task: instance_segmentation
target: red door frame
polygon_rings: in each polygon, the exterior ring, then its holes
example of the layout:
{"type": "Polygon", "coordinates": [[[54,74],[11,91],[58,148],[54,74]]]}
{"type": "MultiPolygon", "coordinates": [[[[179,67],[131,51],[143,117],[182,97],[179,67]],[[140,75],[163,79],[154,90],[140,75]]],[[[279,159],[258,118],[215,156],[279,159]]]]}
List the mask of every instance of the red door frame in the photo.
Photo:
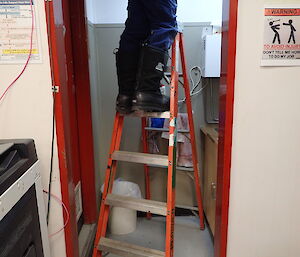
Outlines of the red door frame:
{"type": "MultiPolygon", "coordinates": [[[[57,132],[62,189],[62,196],[71,214],[71,219],[65,230],[65,234],[68,257],[78,257],[78,244],[77,227],[74,218],[75,207],[74,192],[74,186],[72,172],[75,160],[72,154],[72,141],[70,137],[72,129],[78,129],[79,139],[77,146],[87,150],[88,154],[84,156],[84,151],[80,151],[80,158],[81,162],[93,165],[94,162],[86,156],[92,156],[92,125],[84,126],[82,119],[86,116],[91,125],[91,112],[89,96],[88,61],[86,27],[84,7],[84,0],[76,0],[69,3],[70,0],[56,0],[46,2],[53,8],[48,18],[52,28],[50,41],[52,44],[52,58],[53,56],[52,68],[54,72],[55,84],[60,85],[61,89],[56,96],[56,114],[57,132]],[[69,116],[72,111],[69,104],[70,98],[77,102],[77,110],[80,115],[78,127],[72,127],[69,116]],[[81,93],[78,94],[72,94],[76,81],[81,93]],[[83,139],[87,132],[88,138],[86,144],[83,139]],[[72,51],[72,46],[76,51],[76,56],[72,51]],[[73,77],[75,71],[77,76],[73,77]],[[88,108],[84,108],[86,103],[88,108]]],[[[226,257],[227,245],[228,221],[231,157],[233,110],[236,51],[236,44],[238,0],[223,0],[223,22],[222,71],[220,91],[220,133],[219,146],[218,169],[217,208],[216,222],[215,245],[215,257],[226,257]]],[[[90,222],[94,220],[95,211],[91,211],[90,222]]],[[[96,201],[93,199],[87,206],[91,206],[96,201]]],[[[86,196],[91,195],[91,191],[87,191],[86,196]]],[[[90,165],[89,171],[94,170],[90,165]]],[[[93,183],[92,179],[88,182],[93,183]]]]}
{"type": "Polygon", "coordinates": [[[229,206],[230,181],[231,163],[232,141],[233,116],[234,100],[234,96],[236,57],[236,44],[237,28],[238,6],[238,0],[223,0],[223,23],[222,32],[222,59],[221,76],[220,93],[219,138],[218,161],[217,186],[216,226],[215,231],[215,239],[214,243],[215,247],[215,257],[226,257],[227,255],[228,218],[229,206]]]}
{"type": "MultiPolygon", "coordinates": [[[[74,188],[74,174],[80,174],[80,178],[82,185],[82,190],[84,221],[85,224],[95,223],[97,213],[96,204],[95,176],[93,142],[91,110],[88,61],[87,42],[87,34],[85,22],[84,0],[76,0],[74,3],[68,0],[55,0],[46,2],[46,13],[48,28],[53,85],[59,86],[59,92],[55,94],[55,108],[56,128],[59,162],[62,197],[70,215],[70,219],[65,229],[66,252],[68,257],[79,257],[77,224],[74,188]],[[78,41],[87,47],[78,47],[78,41]],[[76,48],[76,55],[72,50],[76,48]]],[[[64,221],[67,221],[68,215],[64,212],[64,221]]]]}
{"type": "Polygon", "coordinates": [[[85,14],[85,0],[77,0],[75,1],[71,1],[70,8],[70,17],[72,48],[77,53],[73,55],[74,80],[76,89],[76,96],[77,118],[79,142],[80,165],[81,169],[82,194],[83,200],[84,223],[89,224],[96,223],[97,218],[96,201],[95,178],[94,153],[93,133],[92,122],[90,86],[89,69],[87,25],[85,14]]]}
{"type": "MultiPolygon", "coordinates": [[[[76,215],[75,199],[73,177],[73,168],[72,163],[70,160],[70,154],[68,154],[68,145],[70,141],[65,138],[69,136],[65,132],[69,122],[68,115],[63,104],[66,100],[65,100],[68,82],[68,75],[66,71],[62,69],[60,64],[65,62],[66,54],[65,56],[64,33],[64,22],[62,14],[57,14],[54,21],[54,2],[45,2],[47,19],[49,44],[52,75],[53,86],[54,85],[59,87],[59,91],[54,94],[55,113],[56,129],[58,152],[60,175],[62,200],[68,209],[69,215],[69,219],[64,231],[66,244],[66,253],[68,257],[72,256],[79,257],[79,249],[74,246],[73,242],[78,242],[78,237],[76,215]]],[[[66,223],[68,216],[65,212],[64,215],[64,223],[66,223]]]]}

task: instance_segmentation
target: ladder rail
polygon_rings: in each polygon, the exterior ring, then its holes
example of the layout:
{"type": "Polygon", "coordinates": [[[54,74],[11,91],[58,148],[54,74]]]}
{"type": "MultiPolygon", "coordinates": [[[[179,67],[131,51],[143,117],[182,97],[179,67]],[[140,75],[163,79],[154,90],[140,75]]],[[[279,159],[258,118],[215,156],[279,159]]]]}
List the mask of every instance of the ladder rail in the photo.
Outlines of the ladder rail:
{"type": "Polygon", "coordinates": [[[100,239],[103,235],[103,227],[104,225],[105,229],[106,232],[106,228],[107,224],[105,225],[104,223],[107,210],[106,211],[107,207],[105,204],[105,200],[108,193],[112,190],[111,183],[112,168],[116,168],[114,163],[117,163],[112,160],[112,153],[117,149],[121,146],[120,145],[122,130],[124,118],[118,113],[116,113],[114,123],[110,149],[109,153],[108,164],[106,170],[104,188],[102,196],[99,217],[97,230],[93,252],[93,256],[102,257],[102,252],[98,252],[98,243],[100,239]]]}
{"type": "MultiPolygon", "coordinates": [[[[142,133],[143,151],[145,153],[149,153],[148,145],[147,143],[147,139],[148,133],[146,129],[145,129],[147,125],[147,119],[146,117],[142,117],[141,121],[142,129],[142,133]]],[[[144,166],[145,182],[146,195],[146,199],[150,200],[151,198],[150,178],[150,174],[149,166],[145,164],[144,166]]],[[[147,213],[147,218],[150,219],[151,219],[151,215],[152,216],[150,212],[147,213]]]]}
{"type": "MultiPolygon", "coordinates": [[[[113,160],[112,162],[111,171],[111,175],[109,179],[109,186],[108,191],[105,197],[106,200],[107,195],[112,193],[114,180],[115,180],[117,164],[117,161],[113,160]]],[[[122,136],[124,121],[124,116],[120,116],[120,122],[117,133],[116,137],[116,141],[115,150],[116,151],[120,149],[121,140],[122,136]]],[[[104,214],[103,218],[102,231],[101,236],[106,236],[107,226],[109,215],[110,209],[108,205],[105,205],[104,214]]],[[[110,166],[106,167],[109,168],[109,167],[110,166]]]]}
{"type": "Polygon", "coordinates": [[[179,41],[179,35],[177,35],[175,39],[174,43],[172,47],[172,71],[170,91],[170,109],[169,132],[169,138],[168,157],[169,161],[168,166],[167,201],[167,208],[166,231],[166,245],[165,249],[166,257],[173,257],[174,253],[174,230],[175,208],[175,197],[176,189],[175,191],[176,181],[176,153],[177,135],[177,131],[176,127],[178,110],[178,63],[179,41]]]}
{"type": "Polygon", "coordinates": [[[194,124],[192,106],[190,92],[189,77],[188,79],[187,64],[186,59],[184,51],[184,41],[183,34],[179,33],[180,40],[179,41],[181,61],[182,67],[184,84],[184,88],[186,100],[186,104],[188,116],[190,132],[191,137],[192,153],[193,158],[194,176],[194,180],[196,191],[196,195],[198,204],[200,224],[200,230],[204,230],[205,227],[204,220],[203,205],[201,192],[198,162],[197,150],[196,145],[195,128],[194,124]]]}

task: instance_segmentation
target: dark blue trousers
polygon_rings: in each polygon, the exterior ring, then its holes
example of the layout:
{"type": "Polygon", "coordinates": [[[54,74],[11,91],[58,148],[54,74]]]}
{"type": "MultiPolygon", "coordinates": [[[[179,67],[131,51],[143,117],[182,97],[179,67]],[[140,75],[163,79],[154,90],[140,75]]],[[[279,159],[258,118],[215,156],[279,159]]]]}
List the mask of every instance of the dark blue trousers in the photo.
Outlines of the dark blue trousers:
{"type": "Polygon", "coordinates": [[[172,44],[177,33],[176,10],[177,12],[177,0],[128,0],[128,17],[125,24],[126,26],[120,41],[120,50],[127,51],[138,51],[143,43],[147,43],[148,45],[161,50],[168,50],[172,44]]]}

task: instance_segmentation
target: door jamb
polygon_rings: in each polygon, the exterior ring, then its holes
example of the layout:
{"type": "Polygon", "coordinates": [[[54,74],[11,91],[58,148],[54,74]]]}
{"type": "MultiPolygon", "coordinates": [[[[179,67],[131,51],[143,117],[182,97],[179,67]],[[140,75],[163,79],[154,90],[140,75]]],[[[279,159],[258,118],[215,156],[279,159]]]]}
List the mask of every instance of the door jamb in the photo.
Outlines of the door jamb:
{"type": "MultiPolygon", "coordinates": [[[[220,136],[219,141],[218,169],[216,221],[215,242],[215,257],[226,257],[227,245],[228,223],[229,198],[230,184],[231,157],[232,139],[233,114],[234,94],[235,71],[236,59],[236,44],[237,26],[238,4],[238,0],[223,0],[223,27],[222,50],[222,67],[221,74],[220,97],[220,119],[219,132],[220,136]]],[[[67,256],[70,257],[77,257],[73,253],[77,251],[78,245],[74,242],[67,242],[67,256]],[[68,251],[69,246],[71,251],[68,251]]],[[[65,234],[66,240],[72,240],[72,229],[65,228],[65,234]]],[[[64,152],[60,153],[59,158],[62,168],[66,166],[64,152]]],[[[63,130],[57,130],[58,138],[61,138],[61,143],[63,149],[64,147],[64,143],[63,130]]],[[[62,190],[63,199],[69,199],[70,195],[69,192],[62,190]]],[[[57,121],[59,127],[63,122],[63,116],[57,121]]],[[[68,226],[72,226],[74,231],[75,224],[72,223],[68,226]]],[[[63,106],[65,100],[61,99],[63,106]]],[[[88,44],[85,40],[82,44],[88,44]]],[[[59,108],[58,113],[63,112],[59,108]]],[[[74,202],[69,204],[72,206],[74,202]]],[[[72,202],[74,199],[70,198],[72,202]]]]}
{"type": "Polygon", "coordinates": [[[238,0],[223,0],[222,52],[222,62],[221,73],[220,96],[219,135],[218,158],[217,185],[216,221],[215,239],[214,243],[215,247],[215,257],[227,257],[228,228],[229,208],[230,181],[232,145],[233,115],[234,101],[235,71],[236,73],[236,54],[237,32],[238,0]]]}
{"type": "Polygon", "coordinates": [[[75,4],[67,0],[58,0],[56,1],[45,1],[45,6],[48,29],[49,46],[53,85],[58,86],[59,90],[54,95],[56,129],[58,152],[61,186],[62,199],[69,213],[64,213],[65,234],[66,252],[67,257],[79,257],[79,251],[78,236],[76,216],[76,208],[73,177],[73,168],[80,162],[84,214],[85,218],[84,223],[89,224],[95,223],[97,210],[96,200],[94,158],[93,147],[91,111],[88,65],[84,65],[82,72],[82,76],[73,76],[75,71],[82,65],[78,59],[79,55],[75,59],[73,50],[77,35],[81,43],[87,47],[80,49],[80,56],[86,58],[85,63],[88,63],[86,30],[81,28],[82,23],[72,27],[71,21],[74,22],[85,17],[84,0],[80,0],[76,1],[76,6],[69,6],[75,4]],[[78,158],[72,154],[75,146],[79,152],[78,158]],[[71,17],[70,11],[74,15],[78,12],[83,12],[80,17],[71,17]],[[78,94],[74,93],[73,89],[75,88],[85,91],[78,94]],[[72,29],[79,33],[72,37],[72,29]],[[77,123],[71,122],[75,114],[77,123]],[[70,102],[75,103],[75,108],[70,107],[70,102]],[[73,134],[78,135],[78,139],[71,138],[73,134]]]}

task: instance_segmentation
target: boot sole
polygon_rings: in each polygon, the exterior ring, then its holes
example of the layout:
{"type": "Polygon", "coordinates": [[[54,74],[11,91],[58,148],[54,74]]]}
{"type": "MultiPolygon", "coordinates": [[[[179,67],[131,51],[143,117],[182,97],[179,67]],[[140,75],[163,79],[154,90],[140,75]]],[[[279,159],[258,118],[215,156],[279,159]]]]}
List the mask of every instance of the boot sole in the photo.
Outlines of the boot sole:
{"type": "Polygon", "coordinates": [[[170,108],[163,108],[159,105],[160,106],[156,105],[147,103],[148,104],[137,104],[133,105],[132,110],[136,112],[142,111],[145,112],[163,112],[170,111],[170,108]]]}
{"type": "Polygon", "coordinates": [[[134,112],[132,108],[117,106],[116,107],[116,111],[123,115],[127,115],[132,113],[134,112]]]}

